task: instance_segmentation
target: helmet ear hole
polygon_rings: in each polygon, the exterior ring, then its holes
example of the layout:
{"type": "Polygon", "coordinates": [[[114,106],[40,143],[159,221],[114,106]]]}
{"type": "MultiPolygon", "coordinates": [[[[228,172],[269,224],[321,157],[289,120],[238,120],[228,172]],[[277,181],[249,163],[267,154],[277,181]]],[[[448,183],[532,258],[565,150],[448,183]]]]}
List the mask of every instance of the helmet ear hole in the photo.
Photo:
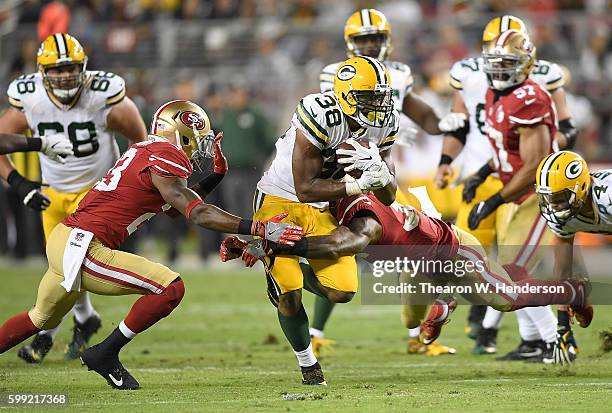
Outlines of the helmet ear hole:
{"type": "Polygon", "coordinates": [[[183,145],[189,145],[190,143],[190,139],[187,137],[183,135],[182,138],[183,145]]]}

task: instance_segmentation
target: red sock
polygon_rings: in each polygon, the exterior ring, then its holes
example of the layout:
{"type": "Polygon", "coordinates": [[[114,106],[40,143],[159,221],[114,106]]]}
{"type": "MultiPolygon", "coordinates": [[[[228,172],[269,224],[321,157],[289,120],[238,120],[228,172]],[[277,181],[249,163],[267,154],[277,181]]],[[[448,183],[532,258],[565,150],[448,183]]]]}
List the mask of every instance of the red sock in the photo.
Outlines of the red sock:
{"type": "Polygon", "coordinates": [[[541,292],[533,293],[520,293],[518,298],[515,301],[514,309],[526,307],[541,306],[556,304],[563,304],[570,305],[574,302],[580,302],[583,297],[582,290],[572,283],[567,281],[549,280],[542,280],[534,278],[530,278],[514,283],[518,286],[526,285],[548,287],[549,291],[560,290],[556,292],[549,292],[545,293],[541,292]]]}
{"type": "Polygon", "coordinates": [[[7,320],[0,328],[0,354],[10,349],[41,330],[32,323],[27,311],[15,316],[7,320]]]}
{"type": "Polygon", "coordinates": [[[140,333],[171,313],[178,305],[182,299],[184,294],[184,282],[179,278],[174,281],[160,294],[153,294],[143,296],[137,300],[124,320],[125,325],[134,333],[140,333]]]}

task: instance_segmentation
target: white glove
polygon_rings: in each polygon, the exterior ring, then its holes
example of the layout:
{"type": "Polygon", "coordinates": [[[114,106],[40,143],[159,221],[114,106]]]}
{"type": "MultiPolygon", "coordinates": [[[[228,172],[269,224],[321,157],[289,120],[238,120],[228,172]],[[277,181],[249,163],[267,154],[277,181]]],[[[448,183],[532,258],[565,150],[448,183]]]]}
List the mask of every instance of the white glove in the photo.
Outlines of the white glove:
{"type": "Polygon", "coordinates": [[[439,122],[438,126],[440,130],[444,133],[452,132],[464,127],[467,119],[466,115],[463,113],[451,112],[442,118],[439,122]]]}
{"type": "Polygon", "coordinates": [[[408,147],[415,146],[419,130],[411,126],[410,126],[400,128],[399,132],[396,137],[395,144],[408,147]]]}
{"type": "Polygon", "coordinates": [[[338,163],[343,164],[350,164],[344,168],[344,171],[349,172],[355,169],[366,171],[370,169],[375,165],[378,170],[378,165],[383,162],[379,152],[379,148],[374,143],[370,142],[368,148],[361,145],[354,139],[349,139],[345,142],[353,146],[354,150],[342,149],[338,149],[336,152],[337,155],[348,155],[345,157],[338,159],[338,163]]]}
{"type": "Polygon", "coordinates": [[[392,176],[386,163],[382,162],[381,164],[376,165],[377,170],[373,168],[369,170],[364,171],[359,179],[350,178],[353,179],[346,183],[346,191],[348,196],[360,194],[364,194],[372,190],[376,190],[387,186],[392,180],[392,176]]]}
{"type": "Polygon", "coordinates": [[[45,136],[41,136],[42,145],[40,151],[54,161],[64,164],[66,162],[65,157],[73,154],[73,146],[71,141],[63,134],[58,133],[45,136]]]}

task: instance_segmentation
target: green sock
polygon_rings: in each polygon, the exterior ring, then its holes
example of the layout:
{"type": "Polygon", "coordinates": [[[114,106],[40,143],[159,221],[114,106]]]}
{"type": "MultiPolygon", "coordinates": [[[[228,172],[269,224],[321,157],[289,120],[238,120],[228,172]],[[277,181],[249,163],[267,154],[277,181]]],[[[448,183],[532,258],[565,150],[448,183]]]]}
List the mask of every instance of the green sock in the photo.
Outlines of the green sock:
{"type": "Polygon", "coordinates": [[[335,304],[327,299],[319,296],[315,297],[315,303],[314,320],[312,324],[313,328],[323,331],[324,327],[330,316],[334,308],[335,304]]]}
{"type": "Polygon", "coordinates": [[[319,290],[318,286],[318,282],[314,273],[312,269],[309,265],[303,263],[299,263],[303,274],[303,279],[304,289],[320,297],[325,298],[325,295],[319,290]]]}
{"type": "Polygon", "coordinates": [[[286,317],[278,310],[278,318],[282,329],[286,337],[290,343],[294,351],[302,351],[308,348],[310,344],[310,338],[308,321],[308,317],[302,304],[299,311],[292,317],[286,317]]]}

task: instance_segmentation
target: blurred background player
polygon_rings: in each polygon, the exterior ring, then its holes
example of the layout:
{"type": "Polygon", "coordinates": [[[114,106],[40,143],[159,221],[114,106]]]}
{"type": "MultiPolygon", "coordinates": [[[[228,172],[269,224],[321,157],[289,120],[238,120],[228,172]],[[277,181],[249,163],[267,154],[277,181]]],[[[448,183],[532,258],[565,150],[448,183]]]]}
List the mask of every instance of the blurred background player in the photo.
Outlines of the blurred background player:
{"type": "MultiPolygon", "coordinates": [[[[40,191],[41,184],[24,178],[16,171],[9,158],[0,156],[0,175],[7,180],[21,198],[25,205],[42,212],[43,229],[46,239],[55,226],[75,210],[92,185],[100,179],[118,158],[119,152],[115,139],[116,132],[124,136],[132,143],[146,139],[146,128],[135,105],[126,95],[124,80],[116,74],[86,70],[87,56],[83,48],[76,38],[67,34],[57,33],[47,37],[41,44],[37,58],[38,72],[21,76],[10,84],[7,94],[11,107],[0,116],[0,133],[25,133],[29,128],[36,137],[60,138],[72,144],[73,155],[66,157],[65,165],[55,162],[44,154],[40,155],[43,183],[49,185],[40,191]]],[[[86,345],[89,339],[100,327],[102,321],[90,303],[88,294],[83,294],[76,303],[74,309],[75,326],[72,339],[65,351],[65,357],[69,359],[77,358],[86,345]]],[[[20,349],[18,356],[29,363],[40,363],[53,345],[53,339],[59,330],[59,326],[53,330],[40,332],[30,344],[20,349]]]]}
{"type": "MultiPolygon", "coordinates": [[[[435,179],[437,187],[446,187],[454,174],[451,164],[462,153],[461,166],[456,178],[456,184],[464,183],[463,196],[456,220],[457,226],[473,234],[491,254],[496,241],[497,212],[494,212],[481,222],[475,230],[471,230],[467,224],[468,216],[473,206],[499,191],[503,185],[496,174],[489,175],[484,181],[474,173],[491,155],[491,148],[486,134],[485,97],[488,86],[487,76],[484,72],[484,62],[482,57],[464,59],[455,63],[450,71],[450,84],[453,88],[453,111],[466,113],[469,119],[469,132],[465,135],[458,134],[445,136],[439,166],[435,179]]],[[[533,80],[544,87],[551,95],[560,120],[556,140],[558,146],[565,147],[574,147],[577,137],[577,131],[570,116],[564,88],[565,78],[560,67],[554,63],[543,60],[536,60],[534,68],[530,76],[533,80]]],[[[472,306],[466,328],[469,337],[478,340],[474,349],[475,354],[488,354],[496,352],[496,339],[502,316],[501,312],[481,306],[472,306]]],[[[541,324],[540,330],[547,331],[546,335],[550,338],[554,319],[549,310],[529,308],[528,312],[541,312],[531,318],[524,310],[516,312],[523,333],[528,342],[535,341],[542,344],[535,322],[541,324]]],[[[485,47],[506,30],[512,29],[527,33],[523,20],[511,15],[504,15],[490,20],[482,33],[482,45],[485,47]]],[[[513,356],[523,353],[527,356],[542,355],[538,349],[530,350],[526,344],[521,352],[513,352],[513,356]]],[[[558,315],[563,320],[563,310],[558,315]]],[[[500,223],[505,217],[499,217],[500,223]]]]}
{"type": "MultiPolygon", "coordinates": [[[[351,15],[345,23],[344,36],[348,57],[363,55],[377,59],[383,63],[389,73],[393,95],[393,106],[400,114],[400,129],[397,142],[409,143],[413,141],[415,132],[408,118],[418,125],[429,134],[434,135],[445,133],[460,133],[466,123],[466,116],[462,113],[450,113],[441,119],[430,105],[417,95],[412,92],[413,78],[410,67],[406,64],[388,59],[392,49],[391,27],[384,14],[374,9],[361,9],[351,15]]],[[[318,296],[315,299],[315,309],[313,321],[310,331],[314,351],[317,356],[322,348],[335,342],[324,338],[324,328],[335,304],[318,296]]],[[[419,341],[419,326],[409,326],[409,335],[408,352],[416,354],[438,355],[453,352],[453,350],[439,344],[425,345],[419,341]]],[[[320,75],[320,89],[322,93],[332,90],[336,72],[342,62],[328,64],[320,75]]],[[[418,207],[419,203],[411,193],[399,190],[400,202],[418,207]]],[[[406,309],[402,309],[402,318],[406,319],[405,315],[406,309]]]]}

